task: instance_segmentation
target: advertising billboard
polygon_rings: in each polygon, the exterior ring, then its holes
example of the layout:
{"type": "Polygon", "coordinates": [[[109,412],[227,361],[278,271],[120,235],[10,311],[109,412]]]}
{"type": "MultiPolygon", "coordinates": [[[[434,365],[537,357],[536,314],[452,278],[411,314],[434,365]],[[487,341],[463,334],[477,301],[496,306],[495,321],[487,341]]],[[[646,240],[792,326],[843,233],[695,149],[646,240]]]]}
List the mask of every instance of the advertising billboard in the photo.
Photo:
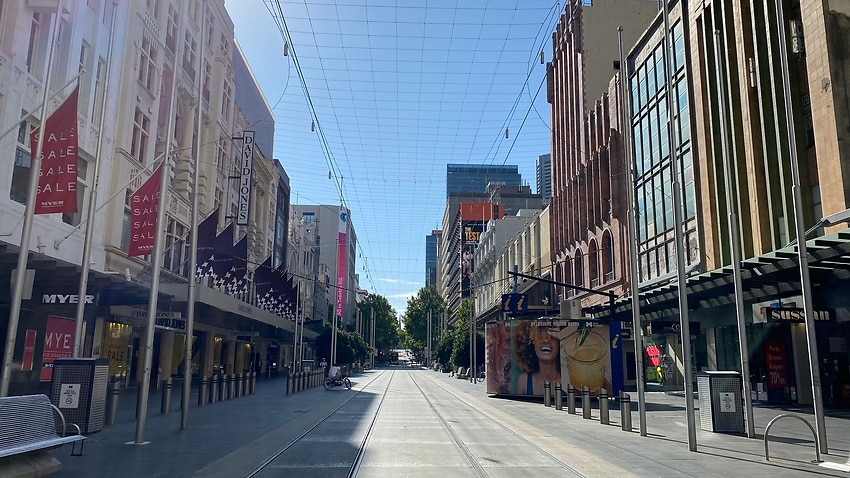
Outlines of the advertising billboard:
{"type": "MultiPolygon", "coordinates": [[[[609,395],[618,394],[621,387],[620,380],[612,381],[612,347],[618,346],[619,336],[612,338],[612,330],[608,325],[558,320],[511,320],[487,324],[485,329],[486,361],[486,388],[488,394],[534,396],[543,396],[545,380],[553,386],[556,381],[566,390],[569,384],[580,391],[584,385],[595,395],[600,388],[605,388],[609,395]]],[[[618,369],[615,375],[621,375],[622,364],[617,360],[613,360],[618,369]]]]}
{"type": "Polygon", "coordinates": [[[473,259],[475,250],[477,247],[480,236],[486,226],[486,222],[476,221],[463,221],[461,231],[461,298],[470,298],[473,286],[472,279],[474,268],[474,263],[473,259]]]}

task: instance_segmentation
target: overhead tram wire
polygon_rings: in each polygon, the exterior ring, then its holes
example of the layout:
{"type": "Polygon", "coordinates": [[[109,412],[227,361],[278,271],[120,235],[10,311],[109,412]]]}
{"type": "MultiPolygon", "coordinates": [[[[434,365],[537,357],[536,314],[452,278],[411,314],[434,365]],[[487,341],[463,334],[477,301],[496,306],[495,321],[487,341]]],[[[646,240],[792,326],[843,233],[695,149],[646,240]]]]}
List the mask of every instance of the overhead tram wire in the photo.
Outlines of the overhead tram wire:
{"type": "MultiPolygon", "coordinates": [[[[523,93],[527,88],[530,94],[529,82],[531,77],[535,70],[536,61],[533,60],[536,58],[535,52],[539,50],[535,41],[531,55],[531,59],[528,64],[533,65],[528,68],[526,77],[522,87],[514,101],[508,116],[503,123],[499,133],[491,145],[490,149],[484,157],[489,157],[493,153],[489,164],[496,164],[498,150],[501,143],[501,132],[506,131],[518,106],[523,93]],[[495,146],[497,152],[492,152],[495,146]]],[[[551,31],[558,20],[557,12],[561,2],[557,1],[550,9],[548,19],[550,26],[551,31]]],[[[535,39],[540,36],[546,21],[542,22],[535,39]]],[[[516,142],[521,128],[514,134],[515,141],[512,143],[511,150],[516,142]]],[[[536,93],[530,103],[533,108],[537,96],[536,93]]],[[[546,82],[546,75],[544,70],[543,81],[546,82]]],[[[507,158],[501,165],[505,165],[507,158]]],[[[537,88],[539,93],[540,87],[537,88]]]]}
{"type": "MultiPolygon", "coordinates": [[[[342,180],[343,176],[338,166],[329,142],[328,141],[312,100],[302,68],[285,19],[280,1],[276,0],[275,3],[279,16],[277,17],[271,12],[284,39],[289,44],[289,53],[291,57],[302,86],[302,90],[305,96],[311,116],[316,126],[316,130],[320,140],[320,144],[331,172],[331,178],[336,185],[339,193],[340,205],[350,210],[347,204],[342,180]]],[[[366,274],[373,289],[376,289],[375,285],[371,278],[371,274],[366,274]]]]}
{"type": "MultiPolygon", "coordinates": [[[[329,149],[329,140],[326,136],[322,136],[322,141],[323,139],[322,147],[326,149],[325,150],[326,160],[328,160],[328,157],[333,157],[333,151],[329,149]]],[[[454,21],[456,28],[462,24],[463,23],[460,19],[460,15],[458,15],[454,20],[454,21]]],[[[454,10],[459,11],[466,10],[470,10],[469,8],[465,8],[458,5],[454,6],[454,10]]],[[[304,88],[304,84],[306,83],[306,77],[305,79],[304,74],[303,70],[299,71],[303,82],[302,84],[302,88],[304,88]]],[[[517,103],[516,105],[516,100],[514,100],[514,106],[513,106],[511,114],[514,114],[518,107],[517,103]]],[[[335,110],[334,113],[336,118],[339,120],[340,116],[338,111],[335,110]]],[[[316,113],[315,108],[314,106],[312,112],[314,116],[317,115],[317,111],[316,113]]],[[[475,144],[471,145],[473,149],[469,150],[474,154],[478,154],[474,152],[474,145],[475,144]]],[[[327,70],[326,66],[322,66],[324,71],[327,76],[327,70]]],[[[381,153],[386,156],[390,154],[385,150],[382,150],[385,152],[381,153]]],[[[473,82],[469,81],[465,82],[469,86],[473,84],[473,82]]],[[[454,151],[457,151],[457,146],[460,143],[456,143],[454,151]]],[[[397,63],[404,60],[399,59],[395,59],[397,63]]],[[[368,268],[368,261],[364,261],[366,264],[368,268]]],[[[453,36],[456,38],[461,38],[456,35],[453,36]]],[[[435,154],[440,154],[439,151],[436,151],[435,154]]],[[[491,161],[495,161],[492,156],[491,157],[491,161]]],[[[330,164],[332,170],[334,167],[332,163],[331,166],[330,164]]],[[[422,141],[421,138],[416,140],[417,141],[422,141]]],[[[422,62],[420,61],[422,60],[418,59],[415,61],[422,62]]],[[[343,191],[342,195],[345,196],[345,192],[343,191]]],[[[278,6],[280,9],[280,5],[278,1],[278,6]]],[[[520,95],[521,94],[524,89],[520,91],[520,95]]],[[[372,36],[374,36],[374,32],[372,32],[372,36]]],[[[359,117],[358,113],[355,117],[359,117]]],[[[352,91],[356,89],[352,88],[351,88],[352,91]]],[[[300,66],[300,59],[299,61],[299,68],[300,66]]],[[[488,155],[493,153],[492,152],[488,154],[488,155]]],[[[291,43],[291,38],[290,40],[290,45],[291,43]]],[[[492,99],[490,102],[492,103],[492,99]]],[[[479,131],[480,133],[480,129],[479,127],[479,131]]],[[[361,131],[361,135],[362,137],[362,133],[361,131]]],[[[515,133],[515,135],[517,134],[519,133],[515,133]]],[[[421,157],[419,156],[417,155],[417,157],[421,157]]],[[[289,33],[288,30],[287,33],[289,33]]],[[[445,80],[444,83],[446,83],[445,80]]],[[[530,94],[530,89],[529,92],[530,94]]],[[[421,99],[420,102],[421,104],[421,99]]],[[[500,130],[502,129],[501,127],[500,130]]],[[[471,155],[466,155],[469,156],[471,155]]],[[[368,240],[367,243],[369,242],[368,240]]]]}

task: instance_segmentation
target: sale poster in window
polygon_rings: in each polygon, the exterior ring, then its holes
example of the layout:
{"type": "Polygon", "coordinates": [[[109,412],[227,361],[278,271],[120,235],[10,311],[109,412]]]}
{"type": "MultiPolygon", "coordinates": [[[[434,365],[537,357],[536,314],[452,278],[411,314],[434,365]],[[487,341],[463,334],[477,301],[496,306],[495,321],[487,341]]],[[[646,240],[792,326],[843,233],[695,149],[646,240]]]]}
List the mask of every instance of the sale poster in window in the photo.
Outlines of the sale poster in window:
{"type": "Polygon", "coordinates": [[[767,372],[767,386],[770,388],[782,388],[787,387],[787,365],[785,349],[785,344],[781,342],[765,342],[764,346],[767,372]]]}
{"type": "Polygon", "coordinates": [[[42,367],[40,373],[40,381],[49,381],[52,379],[53,363],[55,359],[60,358],[71,357],[74,344],[74,336],[75,323],[74,319],[55,316],[48,316],[42,356],[42,367]]]}

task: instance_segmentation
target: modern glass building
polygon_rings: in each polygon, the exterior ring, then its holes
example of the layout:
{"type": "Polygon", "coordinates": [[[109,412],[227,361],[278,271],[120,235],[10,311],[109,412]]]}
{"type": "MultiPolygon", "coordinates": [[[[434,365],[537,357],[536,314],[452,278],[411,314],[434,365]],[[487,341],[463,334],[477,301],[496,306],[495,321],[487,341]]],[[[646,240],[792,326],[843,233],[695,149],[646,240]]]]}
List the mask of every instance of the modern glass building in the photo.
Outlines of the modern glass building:
{"type": "Polygon", "coordinates": [[[685,255],[688,268],[699,262],[699,242],[696,215],[696,199],[694,165],[692,148],[685,48],[680,8],[674,8],[669,21],[672,34],[672,47],[674,54],[670,55],[673,82],[671,87],[666,81],[663,33],[644,36],[632,51],[627,60],[631,113],[631,121],[636,179],[634,187],[638,205],[637,231],[640,281],[645,282],[674,275],[676,269],[676,252],[674,238],[673,173],[668,119],[672,120],[674,137],[672,143],[679,164],[678,179],[682,189],[683,217],[688,248],[685,255]],[[668,104],[667,87],[673,88],[672,104],[668,104]]]}
{"type": "Polygon", "coordinates": [[[552,191],[551,162],[551,154],[545,154],[539,156],[536,162],[536,181],[537,193],[541,195],[544,201],[544,205],[548,205],[551,197],[552,191]]]}
{"type": "Polygon", "coordinates": [[[495,182],[501,182],[508,186],[521,186],[523,181],[516,165],[459,164],[448,164],[446,178],[446,192],[447,198],[451,193],[472,192],[481,193],[485,192],[488,183],[495,182]]]}

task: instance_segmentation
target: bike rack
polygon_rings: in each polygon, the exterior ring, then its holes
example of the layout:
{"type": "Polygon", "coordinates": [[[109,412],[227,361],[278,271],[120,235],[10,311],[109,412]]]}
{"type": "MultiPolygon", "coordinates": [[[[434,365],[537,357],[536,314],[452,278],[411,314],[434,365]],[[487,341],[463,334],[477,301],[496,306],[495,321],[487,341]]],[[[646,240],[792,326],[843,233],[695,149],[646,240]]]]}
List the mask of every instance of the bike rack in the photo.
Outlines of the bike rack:
{"type": "Polygon", "coordinates": [[[810,430],[813,434],[816,457],[815,463],[820,463],[822,462],[818,445],[817,435],[811,424],[803,418],[794,414],[787,413],[785,414],[781,414],[772,419],[766,426],[764,436],[765,456],[765,460],[769,461],[768,443],[769,441],[769,431],[772,425],[780,419],[788,417],[797,419],[803,422],[810,430]]]}

